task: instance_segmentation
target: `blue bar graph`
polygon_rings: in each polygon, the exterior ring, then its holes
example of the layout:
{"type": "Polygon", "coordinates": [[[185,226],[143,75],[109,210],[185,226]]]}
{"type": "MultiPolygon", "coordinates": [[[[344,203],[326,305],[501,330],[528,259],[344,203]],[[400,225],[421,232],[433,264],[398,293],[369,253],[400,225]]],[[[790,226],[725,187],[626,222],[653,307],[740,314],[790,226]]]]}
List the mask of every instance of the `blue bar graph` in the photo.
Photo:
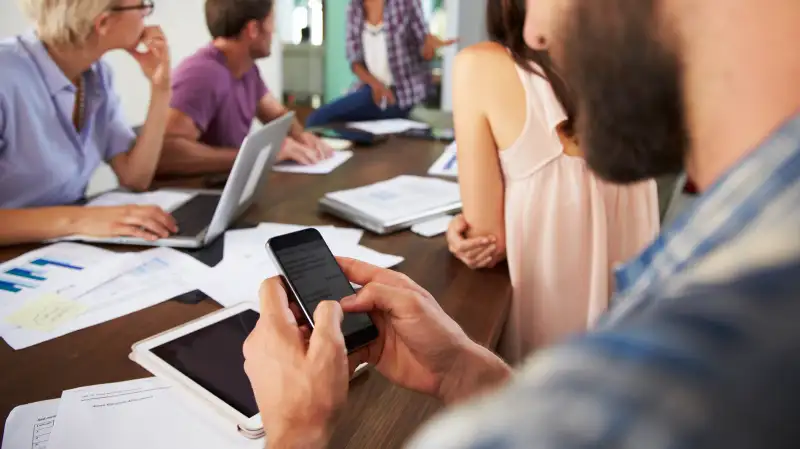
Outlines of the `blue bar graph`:
{"type": "Polygon", "coordinates": [[[44,267],[47,266],[54,266],[62,268],[70,269],[75,270],[83,270],[83,267],[72,265],[68,263],[49,259],[40,258],[30,262],[31,264],[44,267]]]}
{"type": "Polygon", "coordinates": [[[12,293],[17,293],[21,291],[22,289],[18,286],[15,284],[8,282],[0,280],[0,291],[4,291],[12,293]]]}
{"type": "Polygon", "coordinates": [[[32,271],[20,268],[13,268],[6,271],[6,275],[7,274],[24,278],[37,281],[46,281],[47,278],[37,274],[37,273],[32,271]]]}

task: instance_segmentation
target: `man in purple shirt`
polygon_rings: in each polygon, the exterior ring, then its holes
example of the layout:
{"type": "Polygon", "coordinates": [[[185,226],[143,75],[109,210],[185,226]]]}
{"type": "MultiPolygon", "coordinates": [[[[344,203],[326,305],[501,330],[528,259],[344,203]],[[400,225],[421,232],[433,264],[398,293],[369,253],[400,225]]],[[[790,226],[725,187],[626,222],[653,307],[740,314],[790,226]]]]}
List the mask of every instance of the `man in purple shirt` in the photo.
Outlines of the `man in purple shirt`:
{"type": "MultiPolygon", "coordinates": [[[[273,0],[207,0],[205,5],[207,25],[214,41],[182,62],[175,71],[172,84],[173,92],[164,146],[158,172],[164,174],[192,174],[225,173],[231,169],[241,144],[247,135],[255,118],[265,124],[287,113],[287,109],[268,91],[255,64],[255,60],[269,56],[274,26],[273,0]]],[[[330,156],[333,150],[313,134],[305,132],[301,124],[295,121],[279,155],[279,160],[291,160],[304,164],[312,164],[330,156]]]]}

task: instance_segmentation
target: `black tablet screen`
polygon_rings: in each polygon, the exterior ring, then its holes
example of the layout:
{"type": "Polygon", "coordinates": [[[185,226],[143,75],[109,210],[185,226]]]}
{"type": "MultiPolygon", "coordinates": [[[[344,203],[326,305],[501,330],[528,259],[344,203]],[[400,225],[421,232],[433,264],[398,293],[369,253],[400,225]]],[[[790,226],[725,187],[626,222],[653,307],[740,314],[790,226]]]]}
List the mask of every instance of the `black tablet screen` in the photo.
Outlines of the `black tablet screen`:
{"type": "Polygon", "coordinates": [[[249,380],[244,371],[244,358],[242,350],[243,344],[258,320],[260,314],[250,309],[238,314],[154,348],[152,352],[199,385],[249,418],[259,413],[249,380]]]}

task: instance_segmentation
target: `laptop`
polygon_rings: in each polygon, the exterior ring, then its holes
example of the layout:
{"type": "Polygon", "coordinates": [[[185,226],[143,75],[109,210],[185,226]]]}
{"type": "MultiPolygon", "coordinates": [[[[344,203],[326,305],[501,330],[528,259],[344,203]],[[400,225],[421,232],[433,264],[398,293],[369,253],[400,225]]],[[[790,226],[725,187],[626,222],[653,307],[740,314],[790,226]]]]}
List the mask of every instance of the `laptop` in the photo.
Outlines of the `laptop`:
{"type": "Polygon", "coordinates": [[[351,189],[327,193],[318,203],[320,210],[355,224],[377,234],[382,235],[406,229],[416,224],[444,215],[455,213],[461,210],[462,204],[458,183],[435,178],[407,175],[402,175],[391,179],[351,189]]]}
{"type": "Polygon", "coordinates": [[[150,241],[134,237],[121,237],[99,238],[80,236],[69,237],[65,240],[147,246],[166,246],[180,248],[198,248],[206,246],[223,233],[254,203],[259,193],[263,192],[268,176],[291,126],[294,116],[294,112],[290,112],[252,133],[244,140],[223,190],[161,189],[161,192],[169,191],[187,193],[191,195],[186,201],[170,211],[179,228],[178,233],[155,241],[150,241]]]}

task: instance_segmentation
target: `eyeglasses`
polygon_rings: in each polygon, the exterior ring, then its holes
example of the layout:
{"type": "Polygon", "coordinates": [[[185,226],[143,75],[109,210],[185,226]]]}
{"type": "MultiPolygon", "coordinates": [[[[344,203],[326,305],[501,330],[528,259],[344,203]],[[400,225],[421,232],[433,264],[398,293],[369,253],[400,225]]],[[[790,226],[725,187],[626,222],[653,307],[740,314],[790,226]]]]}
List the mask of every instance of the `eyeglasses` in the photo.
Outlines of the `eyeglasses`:
{"type": "Polygon", "coordinates": [[[143,15],[148,16],[152,14],[154,10],[154,0],[144,0],[141,4],[137,5],[127,6],[122,6],[114,7],[110,8],[110,11],[115,12],[136,11],[138,10],[143,11],[143,15]]]}

